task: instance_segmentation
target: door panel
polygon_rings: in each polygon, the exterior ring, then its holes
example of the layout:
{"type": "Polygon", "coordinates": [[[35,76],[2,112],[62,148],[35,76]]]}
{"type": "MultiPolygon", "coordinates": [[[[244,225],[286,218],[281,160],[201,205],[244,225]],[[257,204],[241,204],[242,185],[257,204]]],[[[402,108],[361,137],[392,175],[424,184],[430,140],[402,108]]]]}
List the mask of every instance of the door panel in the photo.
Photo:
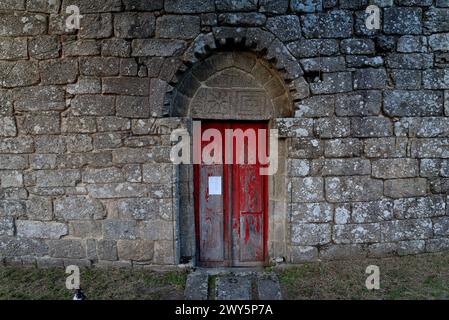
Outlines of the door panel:
{"type": "MultiPolygon", "coordinates": [[[[258,160],[253,164],[243,163],[237,164],[236,139],[234,139],[233,146],[227,145],[233,149],[233,165],[217,164],[207,165],[203,164],[194,166],[194,174],[196,223],[199,265],[204,266],[251,266],[264,264],[267,260],[266,252],[268,192],[267,177],[259,174],[260,165],[258,160]],[[210,177],[221,177],[221,194],[211,194],[210,186],[215,187],[215,185],[209,185],[210,177]]],[[[202,132],[209,128],[218,129],[222,134],[223,151],[226,149],[225,129],[240,129],[244,131],[248,129],[267,129],[267,124],[249,122],[241,123],[208,122],[202,124],[202,132]]],[[[245,138],[243,147],[246,153],[248,147],[248,142],[245,138]]],[[[202,149],[210,142],[202,142],[202,149]]],[[[210,181],[219,181],[214,178],[210,181]]],[[[225,153],[223,152],[223,163],[225,153]]]]}
{"type": "MultiPolygon", "coordinates": [[[[247,160],[244,164],[239,164],[236,158],[233,166],[233,170],[232,188],[233,192],[232,213],[233,222],[232,253],[232,264],[236,266],[257,265],[265,263],[265,250],[264,237],[266,234],[265,226],[266,220],[265,215],[266,211],[265,204],[268,200],[267,193],[265,188],[267,184],[266,176],[261,176],[259,171],[260,165],[258,158],[256,156],[256,164],[248,164],[247,160]]],[[[240,129],[243,131],[250,129],[258,130],[267,128],[266,124],[252,123],[233,123],[232,130],[240,129]]],[[[236,147],[244,148],[245,152],[249,149],[248,140],[244,139],[244,145],[240,146],[234,140],[234,155],[237,155],[236,147]]],[[[253,148],[258,146],[258,135],[256,135],[256,144],[253,148]]]]}
{"type": "Polygon", "coordinates": [[[201,224],[200,233],[200,259],[205,262],[210,261],[225,261],[224,250],[224,230],[223,225],[224,218],[223,197],[220,195],[209,195],[209,177],[223,177],[223,170],[222,166],[216,165],[210,165],[208,166],[202,166],[200,173],[200,209],[199,211],[201,224]]]}

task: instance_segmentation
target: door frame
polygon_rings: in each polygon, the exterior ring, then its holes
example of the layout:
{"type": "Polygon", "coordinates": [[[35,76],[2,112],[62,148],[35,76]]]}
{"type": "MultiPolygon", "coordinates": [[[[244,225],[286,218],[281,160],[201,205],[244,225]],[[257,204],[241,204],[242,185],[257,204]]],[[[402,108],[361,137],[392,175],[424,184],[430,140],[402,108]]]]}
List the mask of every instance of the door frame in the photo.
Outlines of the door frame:
{"type": "MultiPolygon", "coordinates": [[[[229,165],[223,164],[223,211],[223,219],[225,222],[223,228],[224,261],[217,262],[215,261],[202,262],[200,252],[200,214],[199,210],[200,198],[200,164],[193,164],[193,188],[195,235],[195,264],[201,267],[206,267],[210,268],[219,267],[246,267],[269,266],[268,244],[269,234],[269,194],[269,183],[270,179],[267,175],[261,176],[264,184],[263,189],[263,201],[262,205],[263,211],[263,260],[258,262],[240,262],[235,266],[232,255],[233,246],[232,225],[232,219],[233,207],[231,203],[234,192],[233,174],[234,170],[233,165],[229,165]]],[[[270,121],[264,120],[260,121],[242,120],[203,120],[199,119],[193,121],[200,121],[202,125],[206,123],[215,124],[229,124],[233,123],[248,124],[263,124],[267,132],[267,148],[269,143],[269,135],[270,121]]],[[[203,125],[200,133],[200,135],[203,131],[203,125]]],[[[203,151],[201,146],[200,151],[203,151]]]]}

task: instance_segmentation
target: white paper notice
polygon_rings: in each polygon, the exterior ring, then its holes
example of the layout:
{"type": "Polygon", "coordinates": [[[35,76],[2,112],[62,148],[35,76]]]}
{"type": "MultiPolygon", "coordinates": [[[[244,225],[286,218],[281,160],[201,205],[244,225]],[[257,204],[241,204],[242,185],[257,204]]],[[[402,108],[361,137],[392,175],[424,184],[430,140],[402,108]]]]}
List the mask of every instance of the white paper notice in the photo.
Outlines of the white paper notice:
{"type": "Polygon", "coordinates": [[[221,176],[210,176],[208,180],[208,183],[209,195],[221,195],[222,193],[222,180],[221,176]]]}

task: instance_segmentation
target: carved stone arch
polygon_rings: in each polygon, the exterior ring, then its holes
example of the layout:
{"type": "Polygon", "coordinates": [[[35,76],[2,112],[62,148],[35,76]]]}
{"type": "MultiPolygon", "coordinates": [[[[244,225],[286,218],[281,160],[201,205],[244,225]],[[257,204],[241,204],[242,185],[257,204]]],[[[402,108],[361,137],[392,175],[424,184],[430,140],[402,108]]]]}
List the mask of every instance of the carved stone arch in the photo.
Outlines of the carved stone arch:
{"type": "Polygon", "coordinates": [[[199,65],[203,61],[212,56],[217,55],[222,52],[230,51],[251,52],[281,80],[289,93],[290,102],[307,96],[309,91],[308,85],[302,76],[303,71],[298,61],[290,52],[283,42],[270,32],[259,28],[227,27],[215,27],[212,32],[205,34],[201,34],[195,38],[191,44],[181,56],[182,61],[169,84],[165,97],[164,103],[165,115],[174,116],[173,110],[175,110],[174,105],[185,105],[182,99],[186,98],[178,94],[178,90],[183,86],[179,83],[189,79],[190,73],[194,67],[199,65]]]}
{"type": "Polygon", "coordinates": [[[187,72],[176,88],[170,109],[170,116],[207,119],[228,120],[267,120],[278,118],[290,117],[293,112],[293,105],[289,91],[283,81],[270,66],[256,55],[248,52],[222,52],[213,55],[203,61],[198,63],[187,72]]]}

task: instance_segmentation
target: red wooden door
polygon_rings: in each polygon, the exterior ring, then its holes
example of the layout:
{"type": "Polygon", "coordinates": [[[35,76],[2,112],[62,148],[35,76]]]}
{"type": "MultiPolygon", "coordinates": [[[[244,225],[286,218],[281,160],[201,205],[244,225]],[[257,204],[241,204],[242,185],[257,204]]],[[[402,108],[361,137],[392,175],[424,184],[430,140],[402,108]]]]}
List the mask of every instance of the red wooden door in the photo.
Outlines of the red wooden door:
{"type": "MultiPolygon", "coordinates": [[[[268,183],[267,176],[261,176],[259,170],[261,166],[258,155],[258,150],[260,134],[264,134],[267,142],[267,124],[250,122],[206,122],[201,125],[202,136],[207,129],[215,129],[220,133],[222,138],[219,143],[221,146],[220,163],[202,163],[194,166],[195,208],[196,214],[196,227],[198,255],[198,264],[202,266],[246,266],[263,265],[267,260],[267,249],[266,244],[268,225],[267,213],[268,205],[268,183]],[[247,138],[239,139],[235,135],[232,139],[232,132],[241,129],[240,133],[254,133],[255,140],[250,142],[247,138]],[[225,164],[226,155],[228,151],[232,151],[232,164],[225,164]]],[[[201,152],[212,142],[208,140],[201,143],[201,152]]],[[[264,153],[267,149],[269,143],[266,142],[264,153]]]]}

